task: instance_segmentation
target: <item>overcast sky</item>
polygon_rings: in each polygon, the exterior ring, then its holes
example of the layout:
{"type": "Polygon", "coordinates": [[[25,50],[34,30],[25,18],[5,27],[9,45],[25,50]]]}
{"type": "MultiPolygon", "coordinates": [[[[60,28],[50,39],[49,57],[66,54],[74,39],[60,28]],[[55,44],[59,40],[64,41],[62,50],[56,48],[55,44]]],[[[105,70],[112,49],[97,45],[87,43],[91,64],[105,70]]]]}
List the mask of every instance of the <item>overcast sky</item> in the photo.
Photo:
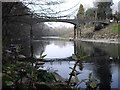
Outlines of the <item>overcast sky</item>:
{"type": "MultiPolygon", "coordinates": [[[[82,3],[86,11],[88,8],[94,7],[93,2],[96,0],[74,0],[74,3],[73,0],[66,0],[66,3],[63,5],[61,5],[62,9],[70,8],[70,6],[74,6],[75,4],[79,2],[81,5],[82,3]]],[[[114,13],[117,9],[118,12],[118,3],[120,0],[113,0],[113,4],[114,3],[112,7],[111,7],[113,10],[114,13]]],[[[54,26],[58,27],[56,26],[62,26],[73,27],[73,25],[66,23],[68,24],[61,23],[57,23],[55,24],[54,22],[54,26]]],[[[104,1],[105,1],[106,0],[104,0],[104,1]]],[[[79,7],[79,6],[78,5],[78,7],[79,7]]],[[[51,24],[51,26],[52,26],[52,25],[51,24]]]]}
{"type": "MultiPolygon", "coordinates": [[[[74,0],[74,3],[73,0],[65,0],[69,3],[65,3],[69,5],[67,6],[70,6],[78,2],[80,2],[81,5],[82,3],[85,9],[95,6],[93,4],[93,2],[96,0],[74,0]]],[[[118,3],[120,0],[113,0],[114,5],[111,7],[115,10],[112,11],[116,11],[116,10],[118,7],[118,3]]],[[[104,0],[104,1],[105,1],[106,0],[104,0]]],[[[108,0],[108,1],[109,1],[110,0],[108,0]]]]}
{"type": "MultiPolygon", "coordinates": [[[[48,7],[53,9],[55,12],[69,9],[69,8],[74,7],[73,9],[63,12],[59,13],[58,16],[63,15],[63,16],[66,15],[72,15],[73,17],[76,16],[77,12],[79,8],[79,5],[82,4],[83,4],[83,5],[86,11],[88,8],[94,7],[93,2],[96,0],[62,0],[65,1],[63,4],[54,5],[43,7],[44,8],[48,8],[48,7]]],[[[118,3],[120,0],[113,0],[113,4],[114,3],[112,7],[114,13],[117,9],[118,12],[118,3]]],[[[29,0],[30,1],[27,0],[25,1],[29,1],[27,2],[32,1],[36,3],[36,1],[39,1],[41,3],[43,1],[43,2],[46,1],[60,1],[60,0],[39,0],[41,1],[37,0],[29,0]]],[[[39,10],[37,9],[40,9],[40,7],[39,6],[35,6],[34,9],[36,9],[36,11],[38,10],[38,12],[40,11],[41,13],[41,10],[39,10]]],[[[57,22],[56,24],[53,25],[59,26],[59,25],[57,22]]],[[[109,0],[102,0],[105,1],[111,1],[109,0]]],[[[62,24],[62,22],[60,25],[64,25],[66,24],[62,24]]],[[[31,6],[28,7],[31,8],[32,10],[33,6],[32,9],[31,6]]],[[[70,25],[68,24],[66,25],[68,26],[70,25]]]]}
{"type": "MultiPolygon", "coordinates": [[[[30,1],[34,3],[38,3],[38,5],[34,5],[30,5],[27,7],[31,8],[32,11],[33,7],[37,14],[38,13],[44,13],[43,9],[42,11],[41,8],[41,7],[46,9],[48,13],[50,10],[45,8],[50,8],[51,9],[55,12],[61,11],[69,9],[70,10],[59,13],[58,12],[56,16],[62,16],[60,15],[65,16],[66,15],[71,16],[71,15],[75,16],[76,15],[79,8],[79,5],[82,4],[83,4],[83,5],[86,11],[88,8],[94,7],[93,2],[97,1],[95,0],[25,0],[23,1],[29,2],[30,2],[30,1]],[[39,5],[40,4],[45,2],[49,2],[50,1],[64,1],[64,3],[55,5],[46,5],[48,6],[43,5],[39,5]],[[73,8],[71,9],[69,8],[73,8]]],[[[118,9],[118,3],[120,0],[113,0],[113,4],[114,3],[112,7],[114,13],[117,9],[118,12],[117,7],[118,9]]],[[[110,0],[96,0],[99,1],[112,1],[110,0]]],[[[50,14],[47,15],[49,15],[50,17],[50,14]]],[[[52,14],[53,15],[52,13],[51,16],[52,14]]]]}

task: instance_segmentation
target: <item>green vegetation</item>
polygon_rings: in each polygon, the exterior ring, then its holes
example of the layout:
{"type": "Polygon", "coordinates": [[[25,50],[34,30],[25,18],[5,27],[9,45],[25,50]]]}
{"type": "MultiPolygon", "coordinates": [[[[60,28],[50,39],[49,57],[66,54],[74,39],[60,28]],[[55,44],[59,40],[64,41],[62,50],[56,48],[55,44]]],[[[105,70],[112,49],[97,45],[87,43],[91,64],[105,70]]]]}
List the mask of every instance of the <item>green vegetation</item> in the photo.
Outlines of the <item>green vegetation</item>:
{"type": "Polygon", "coordinates": [[[120,25],[114,25],[112,28],[113,31],[120,31],[120,25]]]}
{"type": "Polygon", "coordinates": [[[94,8],[88,8],[85,13],[85,16],[89,18],[94,18],[95,16],[96,9],[94,8]]]}
{"type": "MultiPolygon", "coordinates": [[[[52,73],[45,70],[37,69],[43,65],[38,63],[41,61],[39,61],[34,63],[32,62],[22,62],[18,61],[18,52],[16,52],[15,57],[15,59],[9,58],[8,60],[8,57],[6,61],[6,58],[3,63],[2,72],[3,84],[2,82],[3,86],[3,89],[17,89],[21,90],[22,89],[29,90],[38,88],[38,86],[37,85],[49,83],[54,83],[56,81],[54,75],[53,77],[52,73]]],[[[46,55],[42,55],[42,54],[39,56],[43,59],[46,55]]]]}
{"type": "Polygon", "coordinates": [[[84,10],[85,12],[84,7],[81,3],[77,14],[77,18],[80,18],[84,16],[84,10]]]}
{"type": "MultiPolygon", "coordinates": [[[[81,82],[77,77],[78,74],[81,74],[76,70],[76,66],[79,64],[81,64],[81,60],[85,59],[89,57],[89,55],[87,56],[81,56],[83,57],[74,55],[73,54],[72,59],[76,60],[76,62],[73,68],[70,67],[71,70],[72,68],[72,72],[70,73],[70,77],[68,82],[68,86],[64,81],[61,80],[61,82],[64,82],[63,84],[59,82],[57,82],[57,80],[54,74],[50,72],[49,72],[46,70],[39,69],[43,64],[38,63],[42,61],[36,61],[35,62],[33,57],[32,59],[33,61],[29,62],[23,61],[25,62],[19,61],[19,57],[18,56],[21,51],[21,50],[18,49],[20,48],[16,48],[16,50],[12,53],[16,53],[11,55],[16,57],[14,59],[12,58],[4,58],[2,70],[3,86],[3,90],[6,89],[16,89],[23,90],[21,89],[29,90],[33,90],[34,88],[34,90],[38,89],[36,90],[43,88],[51,88],[53,90],[57,90],[55,89],[61,88],[60,90],[64,88],[68,89],[70,90],[71,88],[71,80],[72,76],[74,76],[76,81],[79,82],[81,82]]],[[[43,51],[40,55],[40,58],[42,59],[47,55],[43,55],[43,51]]],[[[89,75],[89,78],[91,78],[91,75],[89,75]]],[[[82,53],[81,49],[80,52],[82,53]]],[[[94,88],[93,85],[92,88],[94,88]]],[[[85,79],[88,80],[90,79],[85,79]]]]}
{"type": "Polygon", "coordinates": [[[113,4],[112,0],[109,2],[103,2],[100,0],[98,3],[98,0],[95,0],[95,3],[94,4],[97,8],[97,18],[100,19],[104,19],[109,18],[109,20],[112,16],[112,11],[111,7],[113,4]]]}
{"type": "MultiPolygon", "coordinates": [[[[72,69],[72,73],[71,71],[70,76],[68,81],[68,85],[70,85],[70,81],[71,81],[73,75],[75,78],[77,82],[78,80],[78,82],[77,86],[83,82],[86,84],[86,89],[91,90],[96,89],[98,87],[99,83],[97,80],[92,77],[92,73],[91,72],[88,76],[88,79],[84,79],[81,81],[80,82],[77,76],[78,75],[81,73],[76,70],[76,66],[79,64],[81,64],[81,61],[89,57],[91,55],[81,56],[83,57],[79,56],[76,56],[74,53],[72,56],[72,59],[76,60],[76,62],[73,68],[71,66],[70,69],[72,69]]],[[[81,52],[82,54],[82,51],[81,52]]],[[[79,88],[80,88],[80,87],[79,86],[79,88]]]]}

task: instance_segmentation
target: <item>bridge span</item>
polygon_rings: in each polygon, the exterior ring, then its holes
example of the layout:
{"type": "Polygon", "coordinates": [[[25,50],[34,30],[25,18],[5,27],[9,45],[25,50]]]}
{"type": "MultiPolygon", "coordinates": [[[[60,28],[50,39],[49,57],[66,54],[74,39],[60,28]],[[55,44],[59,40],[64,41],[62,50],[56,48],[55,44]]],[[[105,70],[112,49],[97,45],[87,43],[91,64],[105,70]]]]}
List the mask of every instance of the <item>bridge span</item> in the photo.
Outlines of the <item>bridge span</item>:
{"type": "Polygon", "coordinates": [[[64,19],[50,18],[32,18],[25,16],[27,17],[24,16],[20,16],[22,17],[10,17],[9,20],[10,21],[22,22],[30,24],[33,24],[43,22],[63,22],[70,23],[74,25],[78,25],[84,23],[91,23],[89,22],[94,23],[108,23],[108,21],[104,20],[98,20],[86,18],[87,19],[64,19]]]}
{"type": "Polygon", "coordinates": [[[75,39],[79,31],[82,31],[80,29],[78,30],[77,26],[81,25],[79,24],[92,23],[99,23],[106,24],[107,23],[108,25],[109,21],[103,20],[99,20],[91,19],[87,18],[89,19],[64,19],[50,18],[33,18],[29,17],[25,16],[27,17],[23,16],[25,17],[21,16],[23,17],[11,17],[10,16],[9,21],[17,22],[21,22],[26,23],[31,25],[31,26],[36,23],[47,22],[64,22],[69,23],[74,25],[74,39],[75,39]]]}

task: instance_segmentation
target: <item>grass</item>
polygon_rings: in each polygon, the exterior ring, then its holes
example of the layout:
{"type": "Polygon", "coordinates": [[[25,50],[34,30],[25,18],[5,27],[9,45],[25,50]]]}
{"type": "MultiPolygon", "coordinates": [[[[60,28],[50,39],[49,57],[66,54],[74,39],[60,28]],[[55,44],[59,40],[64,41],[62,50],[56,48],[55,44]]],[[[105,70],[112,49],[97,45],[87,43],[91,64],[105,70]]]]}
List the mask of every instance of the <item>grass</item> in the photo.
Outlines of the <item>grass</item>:
{"type": "Polygon", "coordinates": [[[112,28],[113,31],[120,31],[120,25],[114,25],[112,28]]]}

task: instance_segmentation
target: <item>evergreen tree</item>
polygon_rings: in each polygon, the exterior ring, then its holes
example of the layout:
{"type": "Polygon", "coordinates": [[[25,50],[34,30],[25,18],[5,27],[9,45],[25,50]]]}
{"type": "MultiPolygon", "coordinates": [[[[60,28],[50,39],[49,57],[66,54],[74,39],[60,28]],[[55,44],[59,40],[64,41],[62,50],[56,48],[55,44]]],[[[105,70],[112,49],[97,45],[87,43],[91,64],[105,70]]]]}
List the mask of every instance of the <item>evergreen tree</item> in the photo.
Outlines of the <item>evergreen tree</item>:
{"type": "Polygon", "coordinates": [[[84,16],[84,7],[81,3],[77,14],[77,18],[83,18],[84,16]]]}

